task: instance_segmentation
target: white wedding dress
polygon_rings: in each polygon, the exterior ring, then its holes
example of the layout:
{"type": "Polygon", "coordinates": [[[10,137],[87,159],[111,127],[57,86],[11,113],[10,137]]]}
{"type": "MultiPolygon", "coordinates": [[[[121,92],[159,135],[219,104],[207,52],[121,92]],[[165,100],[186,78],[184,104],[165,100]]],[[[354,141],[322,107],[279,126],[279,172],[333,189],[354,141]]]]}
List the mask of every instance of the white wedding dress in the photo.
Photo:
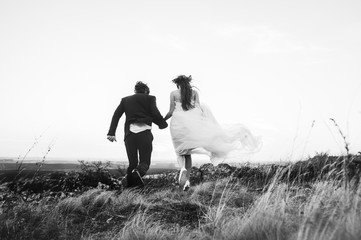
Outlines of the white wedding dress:
{"type": "Polygon", "coordinates": [[[176,101],[175,103],[175,107],[170,124],[170,130],[172,139],[176,154],[178,155],[197,154],[206,154],[210,157],[210,161],[215,165],[223,162],[229,159],[237,160],[237,156],[240,161],[239,157],[246,153],[253,153],[259,151],[261,147],[261,142],[259,137],[255,137],[246,127],[240,124],[221,126],[216,120],[209,108],[204,105],[197,105],[192,109],[185,111],[183,110],[180,102],[176,101]]]}

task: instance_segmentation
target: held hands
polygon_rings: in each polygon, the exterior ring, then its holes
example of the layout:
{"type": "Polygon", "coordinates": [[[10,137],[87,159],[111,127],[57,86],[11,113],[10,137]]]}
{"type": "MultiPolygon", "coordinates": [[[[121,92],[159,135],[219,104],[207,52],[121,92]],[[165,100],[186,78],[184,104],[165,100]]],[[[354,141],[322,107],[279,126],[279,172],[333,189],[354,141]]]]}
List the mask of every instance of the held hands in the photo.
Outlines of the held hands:
{"type": "Polygon", "coordinates": [[[107,135],[107,139],[112,142],[116,141],[115,142],[117,141],[115,136],[113,136],[107,135]]]}

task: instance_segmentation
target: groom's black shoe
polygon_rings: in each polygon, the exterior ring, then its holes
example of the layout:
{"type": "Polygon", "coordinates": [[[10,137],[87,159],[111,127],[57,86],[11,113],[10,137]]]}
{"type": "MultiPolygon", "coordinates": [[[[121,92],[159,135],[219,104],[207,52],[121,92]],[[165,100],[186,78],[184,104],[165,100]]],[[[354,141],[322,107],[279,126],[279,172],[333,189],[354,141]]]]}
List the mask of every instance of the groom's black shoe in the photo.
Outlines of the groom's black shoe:
{"type": "Polygon", "coordinates": [[[131,174],[130,178],[132,183],[132,187],[144,187],[144,182],[138,170],[136,169],[134,169],[131,174]]]}

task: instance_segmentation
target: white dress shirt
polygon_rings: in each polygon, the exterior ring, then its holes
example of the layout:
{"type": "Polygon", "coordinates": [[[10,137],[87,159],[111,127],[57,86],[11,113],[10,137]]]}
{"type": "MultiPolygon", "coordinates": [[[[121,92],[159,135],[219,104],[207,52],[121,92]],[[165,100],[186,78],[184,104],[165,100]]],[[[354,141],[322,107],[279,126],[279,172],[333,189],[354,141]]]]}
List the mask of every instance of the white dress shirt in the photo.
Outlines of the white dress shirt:
{"type": "Polygon", "coordinates": [[[152,128],[152,127],[144,123],[134,123],[130,124],[130,131],[134,133],[138,133],[146,130],[151,130],[152,128]]]}

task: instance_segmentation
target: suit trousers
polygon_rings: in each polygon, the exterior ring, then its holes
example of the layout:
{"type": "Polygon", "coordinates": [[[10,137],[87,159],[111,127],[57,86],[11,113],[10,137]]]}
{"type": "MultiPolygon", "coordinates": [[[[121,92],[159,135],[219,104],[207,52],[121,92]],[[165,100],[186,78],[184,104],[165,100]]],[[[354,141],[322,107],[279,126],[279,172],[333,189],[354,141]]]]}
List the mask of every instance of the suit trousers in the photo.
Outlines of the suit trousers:
{"type": "Polygon", "coordinates": [[[127,136],[125,140],[124,140],[128,158],[129,162],[129,166],[127,170],[127,174],[130,175],[133,170],[137,169],[142,177],[145,175],[150,166],[151,159],[153,136],[150,130],[146,130],[138,133],[131,133],[127,136]]]}

